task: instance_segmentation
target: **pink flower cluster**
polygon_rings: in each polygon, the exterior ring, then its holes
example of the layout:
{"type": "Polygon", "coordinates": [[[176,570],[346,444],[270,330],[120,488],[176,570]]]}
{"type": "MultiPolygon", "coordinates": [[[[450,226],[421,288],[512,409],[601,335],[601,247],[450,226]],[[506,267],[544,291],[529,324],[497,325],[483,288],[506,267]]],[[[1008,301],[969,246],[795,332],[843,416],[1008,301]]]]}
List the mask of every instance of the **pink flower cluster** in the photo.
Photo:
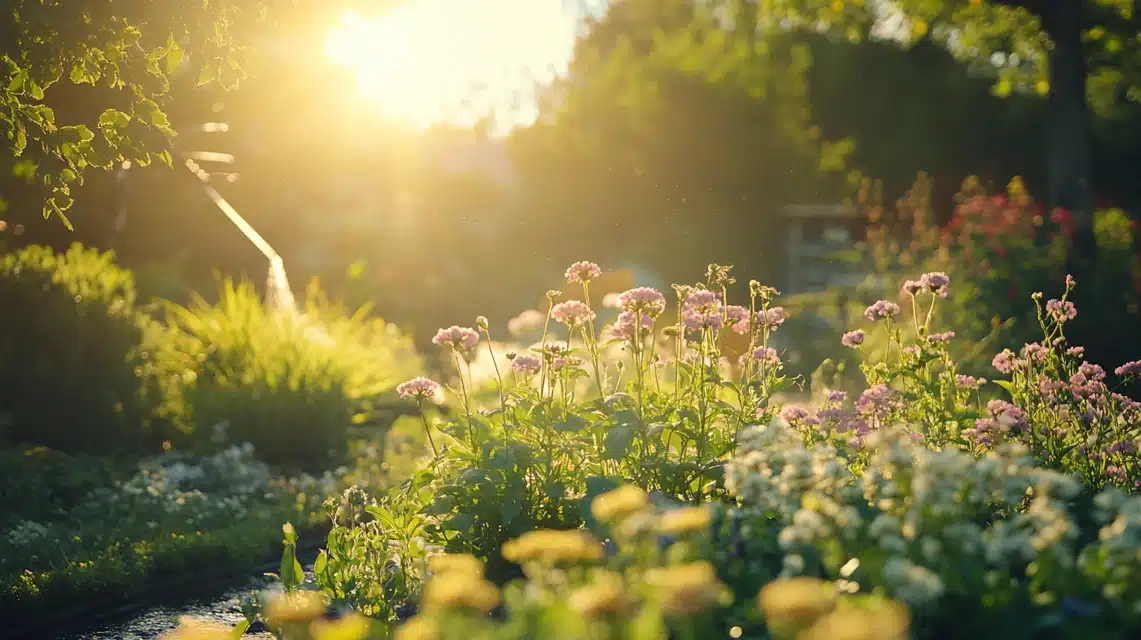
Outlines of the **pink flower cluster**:
{"type": "Polygon", "coordinates": [[[853,330],[855,331],[850,331],[844,334],[841,339],[841,344],[846,347],[851,348],[856,348],[863,344],[865,337],[865,332],[862,330],[853,330]]]}
{"type": "Polygon", "coordinates": [[[619,307],[626,311],[641,312],[655,318],[665,311],[666,301],[662,293],[655,289],[648,287],[638,287],[619,294],[618,299],[619,307]]]}
{"type": "Polygon", "coordinates": [[[432,340],[433,344],[441,346],[450,346],[458,351],[465,352],[474,349],[478,343],[480,338],[479,334],[475,329],[456,326],[439,329],[436,335],[432,340]]]}
{"type": "Polygon", "coordinates": [[[430,379],[422,377],[416,377],[400,384],[396,388],[397,393],[401,398],[410,399],[421,400],[435,396],[440,388],[439,384],[430,379]]]}
{"type": "Polygon", "coordinates": [[[640,316],[640,323],[641,335],[645,336],[647,331],[652,328],[654,320],[652,316],[647,313],[637,313],[633,311],[621,311],[617,320],[609,329],[609,335],[611,338],[628,341],[633,341],[638,333],[636,324],[638,316],[640,316]]]}
{"type": "Polygon", "coordinates": [[[1076,318],[1077,312],[1075,305],[1069,301],[1052,299],[1047,302],[1046,307],[1047,314],[1056,322],[1060,324],[1072,319],[1076,318]]]}
{"type": "Polygon", "coordinates": [[[879,300],[872,305],[866,308],[864,314],[867,319],[871,321],[875,321],[879,318],[892,318],[900,313],[900,308],[898,304],[885,300],[879,300]]]}
{"type": "Polygon", "coordinates": [[[511,367],[514,372],[528,375],[537,373],[541,370],[542,362],[540,358],[536,356],[527,354],[521,354],[516,356],[511,362],[511,367]]]}
{"type": "Polygon", "coordinates": [[[565,273],[565,277],[568,283],[577,283],[586,284],[600,277],[602,273],[600,267],[595,263],[587,261],[581,261],[575,263],[568,267],[565,273]]]}
{"type": "Polygon", "coordinates": [[[712,291],[706,290],[695,290],[690,293],[683,304],[682,315],[684,325],[687,330],[694,331],[709,329],[716,332],[724,326],[723,305],[720,295],[712,291]]]}
{"type": "Polygon", "coordinates": [[[552,317],[557,321],[571,327],[582,326],[594,320],[596,314],[588,305],[581,301],[575,300],[570,300],[558,304],[553,307],[551,311],[552,317]]]}

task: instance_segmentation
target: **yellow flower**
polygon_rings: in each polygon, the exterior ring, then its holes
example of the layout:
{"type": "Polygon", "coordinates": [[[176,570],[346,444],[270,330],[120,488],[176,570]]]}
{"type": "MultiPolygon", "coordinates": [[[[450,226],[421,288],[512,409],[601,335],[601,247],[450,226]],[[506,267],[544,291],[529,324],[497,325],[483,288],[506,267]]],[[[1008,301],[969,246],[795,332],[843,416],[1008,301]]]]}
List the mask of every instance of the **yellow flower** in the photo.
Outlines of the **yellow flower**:
{"type": "Polygon", "coordinates": [[[479,576],[457,572],[438,575],[430,579],[425,586],[422,597],[425,608],[456,609],[466,609],[488,614],[500,604],[500,595],[496,586],[479,576]]]}
{"type": "Polygon", "coordinates": [[[596,617],[621,613],[629,609],[633,604],[633,600],[628,594],[627,589],[621,578],[612,572],[607,571],[597,574],[591,583],[575,590],[569,596],[569,607],[589,617],[596,617]]]}
{"type": "Polygon", "coordinates": [[[198,621],[184,616],[180,621],[179,627],[172,631],[161,636],[161,640],[228,640],[232,634],[228,627],[215,623],[198,621]]]}
{"type": "Polygon", "coordinates": [[[336,621],[318,620],[312,623],[310,627],[311,634],[315,640],[362,640],[367,637],[370,629],[370,624],[367,618],[354,614],[349,614],[336,621]]]}
{"type": "Polygon", "coordinates": [[[438,640],[440,637],[439,629],[434,620],[418,616],[410,619],[397,629],[395,635],[395,640],[438,640]]]}
{"type": "Polygon", "coordinates": [[[790,635],[809,627],[820,618],[834,610],[837,603],[837,595],[834,587],[825,581],[806,577],[799,577],[771,582],[762,589],[758,596],[758,605],[765,618],[766,622],[775,632],[785,635],[790,635]]]}
{"type": "Polygon", "coordinates": [[[687,615],[704,611],[718,604],[726,603],[731,596],[727,589],[719,580],[713,567],[710,563],[702,561],[671,567],[651,569],[646,574],[646,582],[658,587],[662,602],[662,608],[665,613],[676,615],[687,615]]]}
{"type": "Polygon", "coordinates": [[[661,533],[668,535],[677,535],[704,531],[708,529],[712,520],[712,516],[708,508],[701,506],[692,506],[668,511],[661,516],[658,523],[658,527],[661,533]]]}
{"type": "Polygon", "coordinates": [[[595,497],[592,503],[592,513],[600,521],[609,523],[622,519],[645,508],[650,503],[647,494],[639,487],[632,485],[625,485],[619,488],[595,497]]]}
{"type": "Polygon", "coordinates": [[[454,573],[470,574],[482,578],[484,574],[484,565],[480,560],[469,554],[441,554],[430,557],[428,567],[430,572],[434,575],[440,575],[454,573]]]}
{"type": "Polygon", "coordinates": [[[909,636],[910,616],[905,606],[895,602],[888,602],[873,608],[850,608],[837,610],[821,618],[799,637],[798,640],[906,640],[909,636]]]}
{"type": "Polygon", "coordinates": [[[311,591],[296,591],[278,595],[267,604],[265,614],[267,621],[274,625],[279,625],[298,622],[307,622],[322,616],[326,609],[325,599],[318,593],[311,591]]]}
{"type": "Polygon", "coordinates": [[[600,543],[588,534],[575,530],[537,530],[526,533],[515,540],[507,542],[502,549],[502,556],[509,561],[520,564],[533,562],[551,565],[568,564],[599,560],[602,556],[602,548],[600,543]]]}

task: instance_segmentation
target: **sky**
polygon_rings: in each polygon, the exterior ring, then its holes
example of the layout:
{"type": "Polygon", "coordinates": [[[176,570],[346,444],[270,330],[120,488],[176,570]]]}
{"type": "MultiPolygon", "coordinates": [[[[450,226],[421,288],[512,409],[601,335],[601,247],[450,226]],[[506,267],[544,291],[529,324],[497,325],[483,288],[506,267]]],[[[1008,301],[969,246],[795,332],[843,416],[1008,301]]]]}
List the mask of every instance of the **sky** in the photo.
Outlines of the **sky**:
{"type": "Polygon", "coordinates": [[[496,114],[500,129],[530,124],[537,115],[532,88],[535,82],[545,83],[566,70],[581,23],[582,11],[601,11],[606,0],[408,0],[381,17],[346,13],[338,26],[329,33],[325,50],[332,63],[348,68],[356,78],[357,98],[375,107],[380,115],[405,121],[420,129],[436,123],[468,125],[487,112],[496,114]]]}

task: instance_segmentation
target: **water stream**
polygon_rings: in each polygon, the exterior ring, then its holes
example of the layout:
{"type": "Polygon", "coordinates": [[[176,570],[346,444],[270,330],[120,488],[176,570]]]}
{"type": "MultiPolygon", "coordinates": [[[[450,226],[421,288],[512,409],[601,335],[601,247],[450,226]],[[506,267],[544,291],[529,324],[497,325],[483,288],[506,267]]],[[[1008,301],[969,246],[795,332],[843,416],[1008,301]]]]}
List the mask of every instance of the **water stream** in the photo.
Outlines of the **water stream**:
{"type": "MultiPolygon", "coordinates": [[[[274,580],[259,572],[246,577],[206,586],[135,612],[84,627],[77,627],[45,635],[45,638],[56,640],[154,640],[177,627],[180,617],[187,616],[223,623],[232,627],[244,619],[239,607],[240,598],[250,593],[270,586],[274,580]]],[[[312,552],[301,558],[307,575],[311,578],[312,562],[316,554],[312,552]]],[[[268,640],[273,637],[269,633],[248,631],[242,638],[268,640]]]]}

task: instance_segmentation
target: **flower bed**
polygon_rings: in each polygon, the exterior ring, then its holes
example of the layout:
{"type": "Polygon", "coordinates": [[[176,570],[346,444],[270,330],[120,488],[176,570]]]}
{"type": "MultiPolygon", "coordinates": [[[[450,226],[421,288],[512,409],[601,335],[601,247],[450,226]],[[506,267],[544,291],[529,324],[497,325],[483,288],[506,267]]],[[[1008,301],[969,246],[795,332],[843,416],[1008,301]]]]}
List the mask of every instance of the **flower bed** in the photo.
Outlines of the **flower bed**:
{"type": "MultiPolygon", "coordinates": [[[[490,400],[474,391],[468,365],[478,348],[495,349],[488,323],[442,329],[435,339],[456,364],[455,378],[443,385],[424,378],[410,380],[397,390],[427,410],[448,388],[457,406],[444,424],[422,419],[428,450],[420,470],[399,487],[375,497],[355,488],[325,506],[333,527],[310,584],[301,584],[289,544],[282,564],[282,588],[249,612],[282,638],[381,638],[394,627],[398,638],[775,638],[822,639],[1133,637],[1141,630],[1141,575],[1133,568],[1141,554],[1141,497],[1131,497],[1141,478],[1135,451],[1141,434],[1141,405],[1109,388],[1105,372],[1065,339],[1065,328],[1077,312],[1068,298],[1076,284],[1069,278],[1059,299],[1034,298],[1043,339],[994,357],[994,381],[961,374],[949,351],[956,334],[936,325],[938,306],[953,285],[945,273],[933,272],[903,283],[897,298],[876,301],[865,309],[866,323],[835,339],[862,354],[866,389],[850,402],[845,392],[824,392],[819,407],[780,407],[774,400],[790,383],[771,338],[787,318],[774,290],[751,281],[748,305],[729,305],[730,270],[712,264],[703,283],[675,287],[676,300],[644,287],[618,296],[621,314],[600,331],[588,288],[599,267],[578,262],[565,275],[583,294],[569,301],[553,290],[541,341],[496,367],[490,400]],[[324,617],[330,600],[356,611],[334,623],[324,617]],[[885,335],[886,348],[862,353],[870,332],[885,335]],[[610,348],[619,348],[625,359],[607,358],[610,348]]],[[[1114,372],[1127,381],[1141,374],[1141,363],[1133,360],[1114,372]]]]}

